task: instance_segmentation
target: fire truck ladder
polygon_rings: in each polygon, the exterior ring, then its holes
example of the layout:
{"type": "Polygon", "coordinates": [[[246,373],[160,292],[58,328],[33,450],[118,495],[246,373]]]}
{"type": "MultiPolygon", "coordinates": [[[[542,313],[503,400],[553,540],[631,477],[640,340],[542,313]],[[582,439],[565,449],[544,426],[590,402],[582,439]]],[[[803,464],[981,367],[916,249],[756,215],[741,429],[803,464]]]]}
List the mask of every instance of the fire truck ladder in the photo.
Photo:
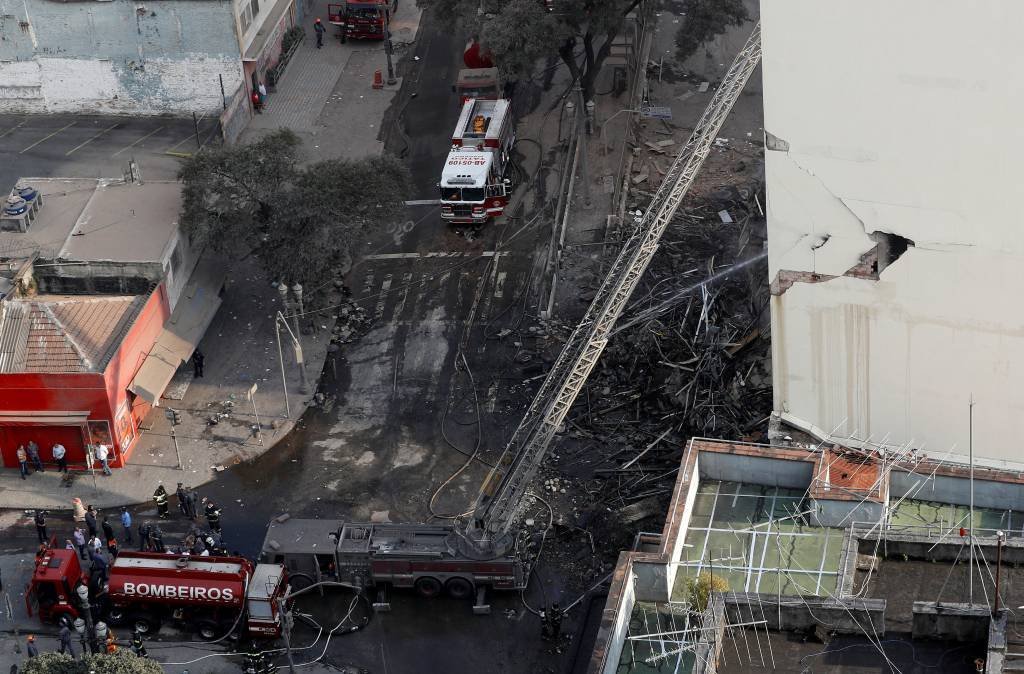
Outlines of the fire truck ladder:
{"type": "Polygon", "coordinates": [[[686,195],[709,152],[725,120],[761,57],[760,26],[759,22],[730,68],[688,140],[676,158],[637,228],[624,245],[585,315],[568,340],[498,461],[483,483],[470,519],[465,523],[464,538],[479,555],[499,555],[509,550],[515,539],[510,530],[523,504],[523,497],[538,469],[551,442],[604,349],[614,325],[657,250],[661,236],[686,195]]]}

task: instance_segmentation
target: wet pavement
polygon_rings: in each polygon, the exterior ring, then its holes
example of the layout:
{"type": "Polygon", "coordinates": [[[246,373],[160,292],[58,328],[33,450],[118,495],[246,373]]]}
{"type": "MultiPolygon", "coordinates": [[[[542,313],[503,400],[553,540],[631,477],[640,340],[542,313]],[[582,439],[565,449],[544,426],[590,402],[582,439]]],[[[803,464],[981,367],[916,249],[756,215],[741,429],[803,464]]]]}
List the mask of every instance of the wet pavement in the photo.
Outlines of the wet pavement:
{"type": "MultiPolygon", "coordinates": [[[[328,355],[319,389],[329,400],[325,408],[309,408],[291,433],[264,455],[232,466],[197,491],[222,506],[225,546],[249,556],[258,554],[269,519],[284,512],[297,516],[360,520],[384,516],[393,521],[427,521],[433,515],[461,513],[471,505],[489,464],[500,452],[539,380],[528,386],[521,382],[544,371],[527,309],[537,274],[539,233],[524,216],[501,220],[475,232],[456,231],[441,222],[434,205],[410,206],[408,223],[373,237],[346,281],[356,299],[374,318],[368,333],[328,355]]],[[[469,602],[418,599],[409,593],[394,592],[392,613],[374,616],[364,630],[333,639],[324,656],[336,662],[384,672],[556,671],[572,649],[561,655],[539,639],[540,625],[516,593],[494,594],[491,616],[473,616],[469,602]]],[[[390,148],[402,153],[416,176],[416,199],[431,200],[459,106],[449,88],[459,67],[463,42],[427,17],[412,53],[421,59],[403,61],[404,86],[397,100],[406,133],[387,139],[390,148]]],[[[32,550],[35,536],[28,518],[21,518],[11,543],[32,550]]],[[[331,613],[348,606],[347,598],[312,599],[313,608],[331,613]]],[[[171,543],[187,529],[188,523],[177,514],[163,526],[171,543]]],[[[535,607],[542,602],[536,582],[525,599],[535,607]]],[[[137,518],[153,517],[152,506],[133,508],[137,518]]],[[[545,592],[559,594],[558,582],[550,580],[545,592]]]]}

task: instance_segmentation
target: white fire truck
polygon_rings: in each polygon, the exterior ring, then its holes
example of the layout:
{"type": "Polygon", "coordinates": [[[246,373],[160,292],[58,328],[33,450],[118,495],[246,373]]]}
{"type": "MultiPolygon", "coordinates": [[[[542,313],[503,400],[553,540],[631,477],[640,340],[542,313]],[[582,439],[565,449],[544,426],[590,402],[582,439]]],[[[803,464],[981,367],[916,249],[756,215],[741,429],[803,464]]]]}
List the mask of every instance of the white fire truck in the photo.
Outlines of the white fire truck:
{"type": "Polygon", "coordinates": [[[443,169],[440,183],[441,215],[444,220],[457,224],[480,224],[502,214],[508,203],[512,190],[511,180],[507,177],[510,171],[510,152],[515,140],[515,128],[511,117],[510,102],[506,99],[487,100],[479,99],[467,99],[463,105],[452,140],[452,146],[443,169]]]}

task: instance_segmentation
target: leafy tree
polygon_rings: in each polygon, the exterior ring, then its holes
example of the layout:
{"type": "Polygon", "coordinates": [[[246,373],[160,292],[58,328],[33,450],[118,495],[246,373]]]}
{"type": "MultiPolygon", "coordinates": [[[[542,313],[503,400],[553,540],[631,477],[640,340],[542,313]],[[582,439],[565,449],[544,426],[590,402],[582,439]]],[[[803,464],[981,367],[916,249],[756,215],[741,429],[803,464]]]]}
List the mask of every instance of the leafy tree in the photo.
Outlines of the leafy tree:
{"type": "Polygon", "coordinates": [[[98,674],[163,674],[163,668],[155,661],[138,657],[129,651],[122,648],[112,655],[88,655],[78,662],[69,655],[56,653],[44,653],[27,661],[21,671],[25,674],[80,674],[91,672],[98,674]]]}
{"type": "Polygon", "coordinates": [[[693,55],[700,46],[722,33],[730,26],[738,26],[750,19],[743,0],[684,0],[684,20],[675,37],[677,58],[682,61],[693,55]]]}
{"type": "Polygon", "coordinates": [[[355,160],[329,160],[300,166],[300,141],[293,132],[282,129],[248,145],[222,147],[193,156],[183,164],[178,177],[184,182],[182,225],[194,244],[237,255],[256,255],[272,278],[317,285],[330,276],[335,265],[351,253],[352,242],[358,241],[365,232],[399,217],[411,188],[411,178],[405,166],[392,156],[373,156],[355,160]]]}
{"type": "Polygon", "coordinates": [[[712,593],[719,593],[729,591],[728,581],[720,575],[713,575],[705,570],[695,578],[686,578],[686,584],[690,605],[693,611],[700,613],[707,608],[712,593]]]}
{"type": "Polygon", "coordinates": [[[430,0],[430,6],[435,8],[440,18],[450,24],[456,24],[479,40],[482,46],[492,52],[497,66],[506,78],[513,81],[527,77],[539,59],[552,56],[560,57],[582,88],[585,100],[593,100],[595,84],[614,41],[622,28],[625,18],[642,0],[508,0],[430,0]]]}

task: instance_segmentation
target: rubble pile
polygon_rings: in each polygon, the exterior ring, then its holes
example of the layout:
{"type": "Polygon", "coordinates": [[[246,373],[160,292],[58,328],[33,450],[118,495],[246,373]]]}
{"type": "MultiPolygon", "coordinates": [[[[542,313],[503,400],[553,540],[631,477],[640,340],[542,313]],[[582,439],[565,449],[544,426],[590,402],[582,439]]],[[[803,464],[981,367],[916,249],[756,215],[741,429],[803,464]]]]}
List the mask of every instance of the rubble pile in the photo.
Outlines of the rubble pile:
{"type": "MultiPolygon", "coordinates": [[[[664,236],[659,251],[568,417],[535,485],[535,493],[550,503],[554,525],[548,535],[542,561],[552,575],[584,584],[611,569],[619,551],[633,547],[637,530],[658,531],[673,487],[686,440],[695,436],[725,437],[754,441],[763,439],[772,402],[771,391],[767,264],[764,252],[764,222],[754,190],[728,186],[679,214],[664,236]]],[[[536,334],[554,355],[575,327],[570,321],[543,322],[536,334]]],[[[590,288],[581,288],[580,301],[590,301],[601,280],[596,278],[590,288]]],[[[541,528],[548,515],[543,508],[529,512],[541,528]]]]}
{"type": "Polygon", "coordinates": [[[365,308],[352,301],[345,301],[338,308],[336,321],[332,333],[332,344],[350,343],[358,339],[368,332],[372,326],[373,320],[365,308]]]}

